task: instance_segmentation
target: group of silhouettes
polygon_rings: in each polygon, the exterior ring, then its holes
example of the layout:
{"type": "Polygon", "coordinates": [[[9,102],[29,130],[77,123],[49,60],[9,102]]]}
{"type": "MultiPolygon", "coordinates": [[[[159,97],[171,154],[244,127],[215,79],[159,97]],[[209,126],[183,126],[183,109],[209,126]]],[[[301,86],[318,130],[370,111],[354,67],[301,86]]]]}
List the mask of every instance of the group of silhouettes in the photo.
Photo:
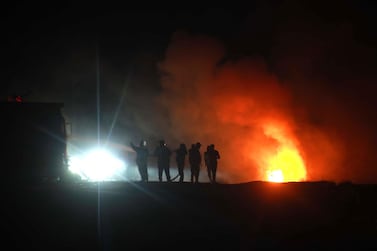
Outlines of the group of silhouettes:
{"type": "MultiPolygon", "coordinates": [[[[191,183],[199,183],[199,178],[200,170],[202,163],[202,155],[200,151],[201,144],[198,141],[196,144],[192,144],[189,150],[184,143],[180,144],[179,148],[172,151],[167,145],[164,140],[160,140],[158,145],[154,150],[153,154],[157,159],[158,177],[160,182],[162,182],[163,174],[165,172],[166,181],[170,182],[173,181],[170,174],[170,160],[173,153],[175,154],[178,171],[179,181],[184,182],[184,170],[186,159],[186,155],[188,158],[191,174],[191,183]]],[[[147,142],[142,139],[138,147],[131,142],[130,145],[136,153],[136,162],[141,179],[144,182],[148,182],[148,163],[149,151],[147,147],[147,142]]],[[[216,183],[216,176],[218,161],[220,158],[220,154],[215,148],[214,144],[210,144],[204,153],[204,162],[207,169],[209,179],[211,183],[216,183]]]]}

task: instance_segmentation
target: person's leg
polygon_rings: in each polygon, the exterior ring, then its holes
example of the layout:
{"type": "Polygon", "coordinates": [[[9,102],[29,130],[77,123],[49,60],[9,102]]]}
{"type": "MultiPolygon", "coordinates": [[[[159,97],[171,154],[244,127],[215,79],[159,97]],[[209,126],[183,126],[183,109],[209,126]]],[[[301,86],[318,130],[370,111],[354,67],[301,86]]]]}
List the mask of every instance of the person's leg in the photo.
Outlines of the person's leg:
{"type": "Polygon", "coordinates": [[[141,167],[138,163],[137,165],[138,170],[140,177],[140,181],[143,181],[143,177],[141,167]]]}
{"type": "Polygon", "coordinates": [[[212,172],[213,178],[213,182],[216,183],[216,179],[217,165],[214,165],[212,172]]]}
{"type": "Polygon", "coordinates": [[[184,167],[180,162],[178,165],[178,172],[180,177],[179,181],[182,182],[183,182],[184,178],[184,170],[183,172],[184,167]]]}
{"type": "Polygon", "coordinates": [[[194,172],[195,179],[195,183],[198,183],[199,173],[199,166],[195,166],[195,174],[194,172]]]}
{"type": "Polygon", "coordinates": [[[162,182],[162,178],[163,170],[160,164],[158,167],[158,173],[159,181],[162,182]]]}
{"type": "Polygon", "coordinates": [[[170,172],[170,167],[169,166],[165,166],[164,169],[165,169],[165,173],[167,181],[170,182],[171,181],[170,172]]]}
{"type": "Polygon", "coordinates": [[[143,181],[147,182],[148,180],[148,179],[147,165],[145,165],[145,163],[142,167],[142,177],[143,181]]]}

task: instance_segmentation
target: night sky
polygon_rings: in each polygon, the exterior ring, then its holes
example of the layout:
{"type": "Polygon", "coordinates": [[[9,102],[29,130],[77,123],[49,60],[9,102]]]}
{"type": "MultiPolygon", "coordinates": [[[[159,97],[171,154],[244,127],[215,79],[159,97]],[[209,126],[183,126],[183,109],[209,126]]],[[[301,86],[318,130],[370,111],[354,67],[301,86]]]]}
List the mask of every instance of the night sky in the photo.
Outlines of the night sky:
{"type": "Polygon", "coordinates": [[[241,5],[220,5],[205,6],[180,4],[137,8],[132,6],[94,3],[88,4],[66,3],[58,6],[32,3],[16,4],[2,9],[2,45],[3,70],[0,94],[1,101],[5,101],[9,95],[21,94],[27,102],[65,102],[64,113],[68,122],[72,124],[71,142],[77,145],[95,141],[97,134],[97,61],[99,57],[101,141],[117,145],[128,145],[130,141],[138,142],[143,138],[148,141],[151,151],[162,137],[174,149],[181,141],[188,145],[200,141],[204,148],[213,142],[223,156],[219,165],[219,179],[225,182],[239,182],[262,179],[265,172],[266,161],[283,148],[296,149],[306,164],[306,180],[324,180],[364,182],[377,182],[377,118],[376,114],[377,70],[376,2],[372,1],[254,1],[241,5]]]}

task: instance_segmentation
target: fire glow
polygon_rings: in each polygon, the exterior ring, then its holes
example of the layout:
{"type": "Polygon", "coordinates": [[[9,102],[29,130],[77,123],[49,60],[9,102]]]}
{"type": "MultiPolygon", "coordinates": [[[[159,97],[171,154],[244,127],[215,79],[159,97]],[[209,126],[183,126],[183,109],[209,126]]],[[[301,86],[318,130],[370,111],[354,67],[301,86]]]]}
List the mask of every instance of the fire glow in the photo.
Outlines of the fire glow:
{"type": "Polygon", "coordinates": [[[267,173],[267,180],[271,182],[282,182],[284,181],[284,177],[282,172],[279,168],[278,170],[268,170],[267,173]]]}
{"type": "Polygon", "coordinates": [[[282,129],[275,126],[270,125],[265,128],[265,134],[270,137],[278,141],[279,145],[277,152],[273,154],[267,155],[265,162],[267,168],[266,168],[264,180],[275,182],[283,182],[298,181],[302,181],[306,179],[306,168],[303,160],[293,140],[287,137],[282,129]]]}
{"type": "Polygon", "coordinates": [[[292,103],[292,94],[269,69],[263,59],[244,58],[236,61],[229,61],[218,64],[224,57],[225,49],[215,40],[211,38],[198,36],[178,32],[174,35],[167,51],[165,59],[159,65],[162,74],[161,83],[164,91],[159,98],[159,105],[168,111],[170,121],[168,127],[174,126],[168,130],[175,131],[174,140],[187,142],[200,140],[202,144],[214,143],[222,156],[220,162],[217,177],[223,181],[228,183],[258,180],[278,182],[303,181],[307,179],[306,165],[303,156],[308,156],[301,137],[295,133],[301,127],[297,123],[292,103]]]}

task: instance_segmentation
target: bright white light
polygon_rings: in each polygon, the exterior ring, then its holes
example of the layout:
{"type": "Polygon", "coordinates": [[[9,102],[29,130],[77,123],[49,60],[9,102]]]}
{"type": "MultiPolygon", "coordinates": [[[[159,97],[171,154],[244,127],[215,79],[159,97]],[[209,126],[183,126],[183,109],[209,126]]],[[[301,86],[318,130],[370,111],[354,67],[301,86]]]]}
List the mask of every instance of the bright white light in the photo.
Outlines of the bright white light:
{"type": "Polygon", "coordinates": [[[273,182],[277,182],[277,183],[285,181],[284,180],[284,176],[281,170],[273,170],[268,172],[268,181],[273,182]]]}
{"type": "Polygon", "coordinates": [[[72,173],[78,174],[82,179],[92,181],[98,181],[115,180],[125,169],[125,165],[123,161],[117,158],[104,149],[95,149],[82,156],[73,156],[70,158],[69,169],[72,173]]]}

